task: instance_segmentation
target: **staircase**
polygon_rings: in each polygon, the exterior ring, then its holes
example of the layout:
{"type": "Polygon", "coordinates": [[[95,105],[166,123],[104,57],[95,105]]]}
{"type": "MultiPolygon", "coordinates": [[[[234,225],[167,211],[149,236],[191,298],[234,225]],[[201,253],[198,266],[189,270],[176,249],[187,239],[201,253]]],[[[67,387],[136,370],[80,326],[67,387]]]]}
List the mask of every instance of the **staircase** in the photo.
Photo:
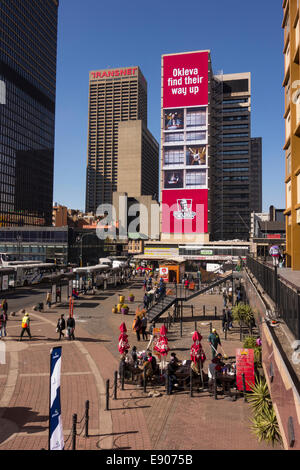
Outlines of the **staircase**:
{"type": "Polygon", "coordinates": [[[159,319],[161,315],[165,312],[175,303],[179,301],[188,301],[198,296],[227,281],[232,279],[233,273],[231,272],[230,274],[210,283],[196,291],[191,291],[187,289],[183,289],[183,286],[179,286],[176,290],[176,295],[174,287],[172,290],[175,293],[171,295],[166,295],[160,300],[147,310],[147,318],[148,322],[155,323],[159,319]]]}

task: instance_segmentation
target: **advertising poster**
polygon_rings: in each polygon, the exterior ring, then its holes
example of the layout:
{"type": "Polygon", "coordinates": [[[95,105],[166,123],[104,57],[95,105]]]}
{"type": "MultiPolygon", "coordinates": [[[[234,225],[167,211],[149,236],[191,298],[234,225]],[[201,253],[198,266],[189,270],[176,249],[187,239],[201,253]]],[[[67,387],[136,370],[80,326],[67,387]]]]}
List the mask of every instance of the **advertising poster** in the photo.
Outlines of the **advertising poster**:
{"type": "Polygon", "coordinates": [[[164,188],[167,189],[172,189],[183,188],[184,179],[183,178],[183,170],[166,170],[164,173],[164,188]]]}
{"type": "Polygon", "coordinates": [[[3,291],[8,290],[8,276],[6,275],[5,274],[2,278],[2,289],[3,291]]]}
{"type": "Polygon", "coordinates": [[[162,191],[162,233],[178,233],[182,234],[203,233],[207,233],[208,227],[208,189],[183,189],[176,191],[162,191]]]}
{"type": "Polygon", "coordinates": [[[181,110],[177,109],[177,110],[166,111],[165,114],[165,130],[174,130],[183,129],[184,125],[183,114],[183,110],[181,110]]]}
{"type": "Polygon", "coordinates": [[[161,277],[164,281],[168,282],[169,271],[167,267],[160,267],[160,279],[161,277]]]}
{"type": "Polygon", "coordinates": [[[202,165],[206,165],[206,146],[198,146],[196,147],[188,147],[186,151],[186,165],[196,165],[194,166],[202,165]]]}
{"type": "Polygon", "coordinates": [[[208,106],[208,52],[203,52],[196,52],[190,53],[169,55],[163,56],[163,108],[171,108],[195,106],[208,106]]]}

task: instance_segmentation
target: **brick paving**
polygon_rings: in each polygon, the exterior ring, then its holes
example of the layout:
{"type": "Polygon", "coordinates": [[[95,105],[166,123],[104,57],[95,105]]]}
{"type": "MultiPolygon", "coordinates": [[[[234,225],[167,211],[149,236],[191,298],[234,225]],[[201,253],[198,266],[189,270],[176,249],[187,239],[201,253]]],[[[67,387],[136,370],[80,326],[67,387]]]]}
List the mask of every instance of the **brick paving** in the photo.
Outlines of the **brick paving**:
{"type": "MultiPolygon", "coordinates": [[[[205,392],[194,392],[194,396],[190,397],[188,391],[179,391],[168,397],[163,386],[158,387],[161,397],[149,397],[141,388],[126,384],[124,391],[119,388],[117,401],[112,399],[112,388],[114,371],[118,370],[119,353],[117,348],[120,324],[125,319],[130,345],[136,344],[139,350],[146,349],[147,341],[136,342],[136,337],[131,328],[135,310],[142,300],[143,292],[141,281],[137,279],[127,288],[102,292],[94,296],[87,296],[75,302],[74,316],[76,320],[76,341],[58,340],[56,330],[57,317],[63,312],[67,318],[68,304],[58,305],[43,313],[31,312],[31,327],[33,338],[30,342],[26,335],[21,343],[17,341],[20,333],[21,314],[8,318],[8,336],[3,341],[6,347],[6,364],[0,365],[0,450],[48,449],[49,377],[50,348],[59,345],[63,348],[62,359],[61,386],[62,417],[66,451],[71,449],[72,415],[76,413],[78,422],[76,444],[77,450],[98,450],[105,449],[128,450],[190,450],[221,449],[266,450],[271,448],[259,443],[249,430],[250,406],[242,399],[232,402],[219,395],[217,402],[205,392]],[[129,292],[134,292],[136,300],[130,307],[129,315],[112,314],[111,308],[117,303],[120,293],[128,297],[129,292]],[[89,437],[84,437],[84,412],[86,399],[90,402],[89,437]],[[105,381],[110,379],[110,411],[105,411],[105,381]]],[[[194,310],[192,319],[190,307],[184,308],[184,319],[181,337],[179,323],[172,324],[168,334],[170,349],[175,351],[180,359],[188,359],[195,322],[203,337],[202,344],[209,360],[210,353],[207,341],[211,322],[220,332],[220,318],[214,317],[215,305],[219,316],[222,308],[222,296],[206,294],[193,299],[194,310]],[[200,317],[206,304],[206,318],[200,317]]],[[[221,332],[222,345],[229,356],[235,354],[235,348],[240,347],[238,330],[229,333],[226,342],[221,332]]]]}

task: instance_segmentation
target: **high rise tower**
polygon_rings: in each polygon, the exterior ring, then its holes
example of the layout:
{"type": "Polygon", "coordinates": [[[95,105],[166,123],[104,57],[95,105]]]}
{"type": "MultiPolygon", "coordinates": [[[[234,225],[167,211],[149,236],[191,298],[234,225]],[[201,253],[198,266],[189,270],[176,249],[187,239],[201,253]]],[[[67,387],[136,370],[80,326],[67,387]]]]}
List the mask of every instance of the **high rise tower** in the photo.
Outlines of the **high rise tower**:
{"type": "Polygon", "coordinates": [[[41,2],[29,0],[0,0],[0,87],[1,91],[0,112],[0,226],[43,225],[52,225],[52,219],[55,110],[58,0],[45,0],[41,2]]]}
{"type": "Polygon", "coordinates": [[[113,192],[122,191],[132,192],[136,195],[146,195],[158,193],[158,145],[147,129],[147,83],[139,67],[126,67],[109,70],[101,70],[90,72],[89,79],[89,103],[86,198],[86,211],[96,212],[98,206],[102,204],[111,204],[113,200],[113,192]]]}

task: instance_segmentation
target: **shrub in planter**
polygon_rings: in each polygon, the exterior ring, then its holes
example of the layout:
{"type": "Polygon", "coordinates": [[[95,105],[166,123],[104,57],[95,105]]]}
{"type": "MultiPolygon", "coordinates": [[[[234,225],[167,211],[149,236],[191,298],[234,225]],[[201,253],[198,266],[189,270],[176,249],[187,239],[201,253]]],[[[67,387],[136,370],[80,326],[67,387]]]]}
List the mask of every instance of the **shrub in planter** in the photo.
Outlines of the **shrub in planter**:
{"type": "Polygon", "coordinates": [[[128,298],[129,301],[132,302],[133,302],[135,298],[133,294],[130,294],[128,298]]]}
{"type": "Polygon", "coordinates": [[[252,425],[250,426],[251,431],[255,434],[259,441],[263,440],[272,445],[282,442],[280,431],[277,419],[272,403],[267,384],[265,378],[259,378],[257,377],[254,385],[251,385],[251,391],[247,395],[247,399],[253,411],[253,417],[251,420],[252,425]]]}
{"type": "Polygon", "coordinates": [[[254,313],[250,305],[240,302],[239,304],[233,307],[232,311],[234,320],[240,323],[243,322],[249,326],[249,327],[255,322],[254,313]]]}

